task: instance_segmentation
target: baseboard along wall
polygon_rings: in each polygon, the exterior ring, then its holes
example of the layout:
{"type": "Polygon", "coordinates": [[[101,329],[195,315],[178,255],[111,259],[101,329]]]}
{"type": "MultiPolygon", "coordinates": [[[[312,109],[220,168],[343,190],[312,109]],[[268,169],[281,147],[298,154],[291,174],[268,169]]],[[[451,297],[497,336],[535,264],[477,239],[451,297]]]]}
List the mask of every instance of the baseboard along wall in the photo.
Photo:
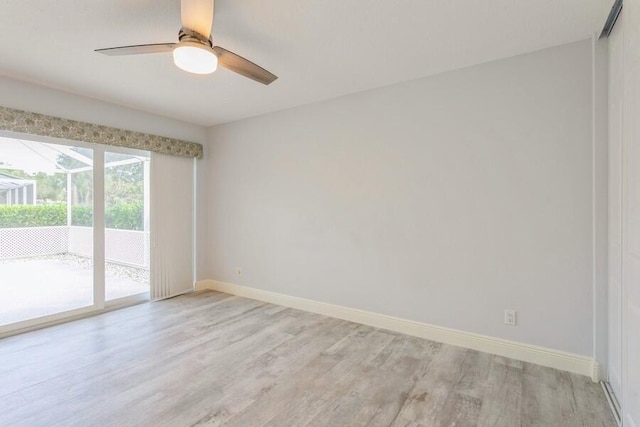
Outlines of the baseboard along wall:
{"type": "Polygon", "coordinates": [[[196,281],[196,290],[212,290],[279,305],[319,314],[426,339],[510,358],[587,376],[595,382],[600,381],[600,368],[593,358],[518,342],[458,330],[414,321],[352,308],[276,293],[255,288],[212,280],[196,281]]]}

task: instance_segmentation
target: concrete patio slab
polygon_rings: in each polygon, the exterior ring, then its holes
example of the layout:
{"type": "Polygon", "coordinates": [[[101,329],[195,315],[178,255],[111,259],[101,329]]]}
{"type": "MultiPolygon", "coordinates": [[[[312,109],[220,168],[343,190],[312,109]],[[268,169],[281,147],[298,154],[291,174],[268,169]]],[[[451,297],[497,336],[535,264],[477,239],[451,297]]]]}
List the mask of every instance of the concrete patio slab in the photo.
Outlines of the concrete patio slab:
{"type": "MultiPolygon", "coordinates": [[[[4,325],[93,305],[93,272],[91,259],[66,254],[58,255],[0,261],[0,325],[4,325]]],[[[149,291],[149,272],[145,270],[108,263],[106,267],[106,297],[107,301],[149,291]]]]}

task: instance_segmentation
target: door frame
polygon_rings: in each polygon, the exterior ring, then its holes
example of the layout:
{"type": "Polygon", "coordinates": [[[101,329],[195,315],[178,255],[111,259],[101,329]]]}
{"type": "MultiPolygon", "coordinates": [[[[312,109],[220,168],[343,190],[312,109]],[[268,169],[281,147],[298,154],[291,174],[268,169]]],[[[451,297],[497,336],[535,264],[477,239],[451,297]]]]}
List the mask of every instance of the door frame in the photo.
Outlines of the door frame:
{"type": "Polygon", "coordinates": [[[128,154],[140,153],[144,150],[139,150],[84,142],[79,141],[0,130],[0,137],[21,139],[51,144],[85,148],[93,150],[93,304],[88,306],[34,318],[6,325],[0,325],[0,338],[66,322],[149,301],[149,291],[142,293],[106,301],[105,274],[105,221],[104,217],[105,199],[104,181],[105,173],[104,160],[106,152],[128,154]]]}

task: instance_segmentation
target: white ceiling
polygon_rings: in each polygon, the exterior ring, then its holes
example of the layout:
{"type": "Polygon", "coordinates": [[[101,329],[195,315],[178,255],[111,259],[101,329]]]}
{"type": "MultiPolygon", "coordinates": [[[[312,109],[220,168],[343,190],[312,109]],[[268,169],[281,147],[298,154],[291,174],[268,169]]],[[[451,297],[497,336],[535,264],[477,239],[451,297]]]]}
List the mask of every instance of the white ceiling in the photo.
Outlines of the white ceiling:
{"type": "Polygon", "coordinates": [[[225,0],[217,0],[213,32],[213,42],[248,58],[279,76],[271,86],[264,86],[223,69],[208,76],[196,76],[181,71],[172,64],[171,53],[139,56],[109,57],[94,53],[93,49],[113,46],[176,41],[180,22],[180,0],[119,0],[97,1],[75,0],[3,0],[0,4],[0,74],[207,126],[309,103],[587,38],[601,28],[613,0],[225,0]]]}

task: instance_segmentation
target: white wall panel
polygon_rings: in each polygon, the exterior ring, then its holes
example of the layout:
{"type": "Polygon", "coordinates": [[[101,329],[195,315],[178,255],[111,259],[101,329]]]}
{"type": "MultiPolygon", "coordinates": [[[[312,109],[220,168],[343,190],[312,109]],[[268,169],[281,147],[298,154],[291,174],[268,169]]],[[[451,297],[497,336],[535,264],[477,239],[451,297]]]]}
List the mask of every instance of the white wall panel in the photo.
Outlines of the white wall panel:
{"type": "Polygon", "coordinates": [[[591,356],[593,352],[593,229],[592,71],[591,40],[567,45],[212,128],[208,168],[210,278],[266,290],[591,356]],[[519,324],[515,327],[503,325],[503,309],[517,309],[519,324]]]}
{"type": "Polygon", "coordinates": [[[623,62],[624,58],[622,26],[621,21],[614,28],[609,38],[609,209],[609,296],[608,324],[609,364],[608,379],[617,397],[622,398],[622,226],[622,165],[623,105],[624,83],[623,62]]]}
{"type": "Polygon", "coordinates": [[[610,38],[610,149],[611,167],[610,186],[612,193],[610,200],[610,223],[612,232],[610,250],[610,381],[621,404],[623,425],[631,427],[640,426],[640,0],[625,0],[623,9],[610,38]]]}
{"type": "Polygon", "coordinates": [[[624,63],[623,140],[623,290],[622,294],[623,306],[623,418],[626,425],[640,427],[640,0],[629,0],[624,2],[624,8],[622,12],[624,63]]]}

